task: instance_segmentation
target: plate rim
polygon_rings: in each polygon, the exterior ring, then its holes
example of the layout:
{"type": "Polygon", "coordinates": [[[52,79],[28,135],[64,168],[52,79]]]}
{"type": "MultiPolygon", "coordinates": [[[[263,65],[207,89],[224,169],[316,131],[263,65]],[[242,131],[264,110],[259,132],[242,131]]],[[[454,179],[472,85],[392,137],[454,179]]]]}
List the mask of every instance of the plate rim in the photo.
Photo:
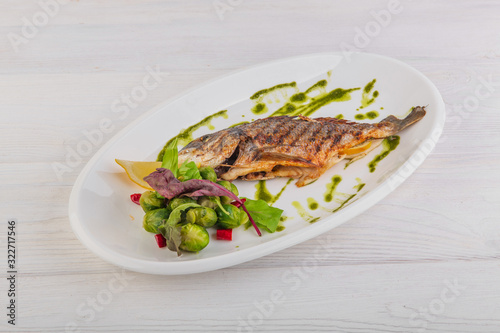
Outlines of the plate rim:
{"type": "Polygon", "coordinates": [[[439,91],[432,81],[415,68],[400,60],[383,55],[361,52],[353,52],[353,55],[358,55],[377,58],[396,63],[403,66],[425,81],[439,103],[435,108],[437,116],[429,133],[439,133],[435,140],[431,140],[429,148],[422,152],[417,147],[400,167],[374,189],[366,193],[363,198],[363,210],[355,210],[356,206],[349,205],[336,213],[324,218],[328,220],[335,219],[336,223],[317,224],[314,228],[305,228],[299,232],[294,232],[283,237],[253,246],[249,248],[197,260],[163,262],[129,257],[120,253],[106,251],[86,233],[84,226],[76,214],[81,188],[90,171],[99,159],[113,144],[134,127],[156,113],[163,108],[183,97],[218,81],[224,80],[234,75],[279,63],[308,58],[332,56],[343,56],[342,52],[321,52],[277,59],[241,68],[196,85],[160,103],[135,119],[112,137],[92,156],[80,172],[71,190],[68,207],[70,223],[74,233],[81,243],[103,260],[126,269],[138,272],[161,275],[176,275],[200,273],[219,269],[250,261],[287,248],[316,237],[342,224],[367,210],[380,201],[402,184],[426,159],[434,149],[445,123],[445,104],[439,91]],[[392,186],[387,186],[391,176],[411,165],[411,172],[400,181],[392,186]],[[424,153],[423,158],[411,163],[417,153],[424,153]],[[286,241],[275,241],[285,237],[286,241]]]}

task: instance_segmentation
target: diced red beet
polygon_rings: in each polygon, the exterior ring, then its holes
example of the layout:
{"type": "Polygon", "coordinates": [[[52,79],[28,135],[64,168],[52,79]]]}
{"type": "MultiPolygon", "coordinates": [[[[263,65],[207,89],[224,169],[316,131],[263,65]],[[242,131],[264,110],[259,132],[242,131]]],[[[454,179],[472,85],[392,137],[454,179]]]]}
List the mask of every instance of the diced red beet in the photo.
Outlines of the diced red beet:
{"type": "Polygon", "coordinates": [[[230,203],[238,208],[240,208],[243,202],[244,203],[246,200],[246,198],[242,198],[241,201],[242,202],[234,201],[230,203]]]}
{"type": "Polygon", "coordinates": [[[140,200],[142,194],[140,193],[135,193],[130,195],[131,201],[138,205],[140,205],[139,199],[140,200]]]}
{"type": "Polygon", "coordinates": [[[218,229],[216,233],[217,239],[220,240],[226,240],[231,241],[232,239],[232,229],[218,229]]]}
{"type": "Polygon", "coordinates": [[[156,234],[155,237],[157,244],[159,248],[162,248],[166,246],[166,240],[162,234],[156,234]]]}

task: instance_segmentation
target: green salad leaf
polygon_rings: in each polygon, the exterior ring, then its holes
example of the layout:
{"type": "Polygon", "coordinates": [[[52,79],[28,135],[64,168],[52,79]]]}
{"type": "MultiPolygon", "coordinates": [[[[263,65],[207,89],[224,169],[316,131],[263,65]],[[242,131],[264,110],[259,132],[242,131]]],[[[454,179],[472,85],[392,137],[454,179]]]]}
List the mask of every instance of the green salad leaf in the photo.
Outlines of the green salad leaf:
{"type": "Polygon", "coordinates": [[[179,170],[178,163],[178,142],[177,138],[173,139],[166,148],[163,157],[161,168],[163,168],[171,170],[174,176],[177,177],[178,175],[178,168],[179,170]]]}
{"type": "Polygon", "coordinates": [[[193,161],[189,161],[189,163],[187,160],[183,162],[183,164],[179,167],[178,171],[177,178],[182,181],[186,181],[192,179],[202,179],[201,175],[196,165],[193,161]]]}
{"type": "Polygon", "coordinates": [[[181,234],[181,226],[163,225],[158,228],[159,233],[161,233],[165,239],[166,241],[167,248],[172,251],[176,252],[179,257],[181,254],[180,245],[182,241],[181,234]]]}
{"type": "Polygon", "coordinates": [[[245,205],[248,211],[255,221],[258,227],[262,228],[270,233],[274,233],[276,230],[280,221],[280,218],[283,212],[281,209],[269,206],[264,200],[253,200],[246,198],[245,205]]]}
{"type": "Polygon", "coordinates": [[[193,203],[187,203],[180,205],[171,212],[168,218],[164,224],[158,228],[158,232],[161,233],[166,240],[167,247],[169,250],[177,252],[177,255],[180,256],[181,254],[180,246],[182,242],[181,234],[181,230],[182,226],[179,224],[182,220],[182,213],[187,210],[194,207],[201,207],[200,205],[193,203]]]}

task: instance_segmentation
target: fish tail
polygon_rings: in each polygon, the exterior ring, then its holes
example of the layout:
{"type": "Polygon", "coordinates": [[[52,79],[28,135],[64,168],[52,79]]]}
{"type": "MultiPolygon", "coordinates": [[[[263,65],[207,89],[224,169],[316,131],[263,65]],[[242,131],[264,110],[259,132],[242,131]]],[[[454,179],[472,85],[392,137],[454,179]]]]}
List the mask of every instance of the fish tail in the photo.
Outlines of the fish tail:
{"type": "Polygon", "coordinates": [[[417,106],[412,109],[412,111],[405,118],[401,119],[397,118],[392,115],[387,117],[380,122],[379,125],[387,128],[388,135],[393,135],[401,131],[407,127],[422,119],[426,115],[425,107],[417,106]]]}

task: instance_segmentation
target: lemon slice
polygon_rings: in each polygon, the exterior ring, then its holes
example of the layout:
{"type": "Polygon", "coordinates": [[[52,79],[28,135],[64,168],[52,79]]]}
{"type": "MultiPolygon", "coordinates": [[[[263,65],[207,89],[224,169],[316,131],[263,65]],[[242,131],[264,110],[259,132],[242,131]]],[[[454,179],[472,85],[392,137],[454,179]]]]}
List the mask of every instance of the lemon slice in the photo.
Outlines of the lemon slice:
{"type": "Polygon", "coordinates": [[[148,183],[142,179],[147,176],[151,173],[155,171],[156,169],[161,167],[162,162],[133,161],[115,159],[116,163],[123,167],[129,178],[131,180],[138,185],[147,189],[153,190],[148,183]]]}
{"type": "Polygon", "coordinates": [[[366,141],[356,146],[350,148],[343,151],[343,154],[350,155],[358,154],[363,152],[369,148],[370,148],[372,142],[370,141],[366,141]]]}

